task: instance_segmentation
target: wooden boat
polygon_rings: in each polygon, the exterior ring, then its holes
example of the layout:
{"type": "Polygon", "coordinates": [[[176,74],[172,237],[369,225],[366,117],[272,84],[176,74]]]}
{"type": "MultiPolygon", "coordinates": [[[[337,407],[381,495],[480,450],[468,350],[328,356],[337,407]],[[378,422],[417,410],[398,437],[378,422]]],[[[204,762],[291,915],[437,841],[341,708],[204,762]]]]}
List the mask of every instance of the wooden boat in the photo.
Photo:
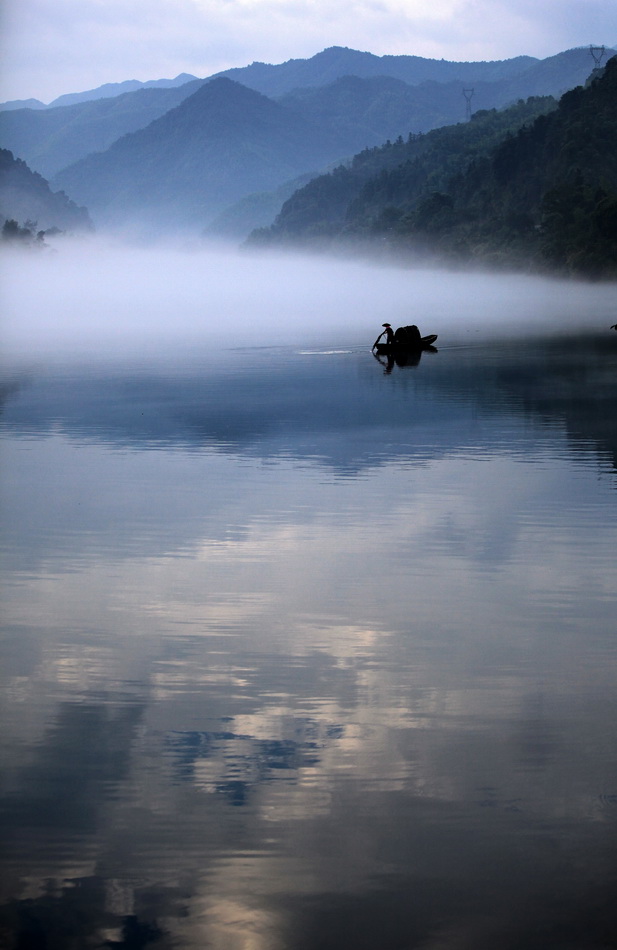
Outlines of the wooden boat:
{"type": "Polygon", "coordinates": [[[388,355],[395,356],[399,354],[435,349],[433,345],[437,338],[437,334],[433,334],[421,337],[418,343],[399,342],[395,341],[391,343],[377,343],[374,347],[374,352],[379,355],[388,355]]]}

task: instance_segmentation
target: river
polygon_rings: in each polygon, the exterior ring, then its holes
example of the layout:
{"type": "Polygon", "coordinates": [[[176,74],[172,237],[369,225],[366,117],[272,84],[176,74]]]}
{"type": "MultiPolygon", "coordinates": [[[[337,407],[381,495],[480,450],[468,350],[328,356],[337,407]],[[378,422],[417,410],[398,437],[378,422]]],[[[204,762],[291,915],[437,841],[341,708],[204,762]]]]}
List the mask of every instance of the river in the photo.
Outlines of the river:
{"type": "Polygon", "coordinates": [[[123,278],[121,299],[97,277],[70,282],[64,261],[20,264],[6,291],[9,308],[1,419],[4,583],[0,691],[2,761],[0,938],[8,948],[141,947],[228,950],[535,950],[604,950],[617,942],[617,570],[617,333],[609,330],[614,289],[489,276],[409,274],[347,262],[277,262],[278,276],[256,276],[264,262],[239,263],[238,283],[218,279],[207,332],[194,330],[204,265],[196,254],[176,259],[174,321],[164,322],[166,279],[155,266],[149,308],[139,307],[130,272],[123,278]],[[377,361],[369,348],[382,323],[412,299],[422,332],[438,332],[437,350],[406,366],[377,361]],[[276,311],[263,302],[266,280],[280,288],[276,311]],[[186,280],[177,283],[178,261],[188,260],[186,280]],[[342,301],[352,297],[357,321],[342,301]],[[116,316],[102,328],[105,307],[116,316]],[[394,307],[384,301],[389,280],[394,307]]]}

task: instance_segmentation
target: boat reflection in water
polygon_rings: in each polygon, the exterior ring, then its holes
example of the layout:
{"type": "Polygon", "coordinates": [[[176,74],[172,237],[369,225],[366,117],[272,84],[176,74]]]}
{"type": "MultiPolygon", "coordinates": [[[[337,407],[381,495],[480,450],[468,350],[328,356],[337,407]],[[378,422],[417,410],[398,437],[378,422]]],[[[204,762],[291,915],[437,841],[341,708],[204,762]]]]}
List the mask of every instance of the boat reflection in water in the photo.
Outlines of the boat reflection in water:
{"type": "Polygon", "coordinates": [[[198,352],[189,360],[8,373],[2,424],[6,561],[1,673],[3,781],[0,803],[2,889],[0,931],[6,947],[316,948],[602,950],[617,943],[617,784],[615,595],[617,416],[617,336],[444,347],[416,373],[378,373],[366,348],[300,354],[296,349],[229,351],[221,366],[198,352]]]}

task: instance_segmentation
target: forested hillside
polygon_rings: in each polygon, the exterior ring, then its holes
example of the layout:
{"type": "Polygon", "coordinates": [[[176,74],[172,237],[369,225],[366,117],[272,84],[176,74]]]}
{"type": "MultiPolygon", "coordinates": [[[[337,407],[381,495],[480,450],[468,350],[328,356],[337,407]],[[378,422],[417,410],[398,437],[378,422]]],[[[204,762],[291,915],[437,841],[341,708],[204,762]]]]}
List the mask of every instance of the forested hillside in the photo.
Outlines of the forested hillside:
{"type": "MultiPolygon", "coordinates": [[[[382,234],[388,241],[416,234],[423,218],[412,218],[423,199],[438,191],[447,196],[436,217],[438,198],[426,210],[432,224],[446,220],[446,205],[456,198],[458,210],[466,206],[450,179],[466,174],[469,162],[485,160],[506,133],[514,133],[556,105],[548,98],[585,81],[593,64],[587,48],[572,49],[543,60],[523,56],[497,62],[459,63],[408,56],[380,56],[334,46],[310,58],[273,65],[255,63],[210,80],[156,80],[117,96],[112,93],[134,86],[132,81],[60,98],[54,108],[0,111],[0,144],[89,209],[98,227],[119,226],[162,233],[180,228],[243,239],[253,228],[271,225],[287,197],[291,196],[270,236],[335,235],[344,223],[345,234],[382,234]],[[321,178],[297,195],[298,185],[337,165],[341,166],[326,182],[321,178]],[[466,96],[475,114],[472,123],[465,123],[466,96]]],[[[482,240],[455,226],[458,253],[477,257],[482,240]]],[[[424,236],[430,252],[453,253],[443,228],[438,241],[433,230],[424,236]]],[[[536,210],[524,210],[538,225],[536,210]]],[[[508,253],[514,253],[516,241],[509,241],[508,253]]]]}
{"type": "MultiPolygon", "coordinates": [[[[543,60],[522,56],[500,62],[458,63],[412,56],[381,56],[335,47],[304,60],[294,60],[276,65],[258,64],[227,71],[226,75],[298,112],[302,117],[315,119],[326,137],[336,135],[340,150],[329,159],[341,160],[367,146],[379,145],[388,139],[461,121],[465,115],[464,86],[473,87],[473,110],[499,108],[532,95],[558,95],[586,80],[592,63],[587,48],[572,49],[543,60]]],[[[61,96],[48,107],[32,102],[33,109],[14,103],[0,111],[0,145],[26,161],[31,168],[48,178],[92,153],[104,151],[124,135],[142,129],[178,105],[209,80],[192,78],[184,74],[173,80],[156,80],[140,84],[133,81],[111,84],[86,92],[61,96]]]]}
{"type": "Polygon", "coordinates": [[[349,164],[339,166],[331,173],[314,179],[289,198],[273,226],[255,237],[264,241],[298,237],[327,237],[347,233],[368,233],[374,231],[376,222],[386,207],[391,217],[393,207],[413,208],[427,194],[447,187],[452,177],[466,170],[471,162],[487,154],[501,142],[506,134],[518,131],[523,125],[556,108],[557,102],[549,97],[531,99],[504,110],[481,111],[475,114],[471,122],[439,128],[424,135],[411,133],[406,140],[401,137],[380,147],[367,148],[355,156],[349,164]]]}
{"type": "Polygon", "coordinates": [[[335,131],[319,129],[316,123],[229,79],[221,78],[204,84],[190,97],[145,128],[122,138],[105,152],[91,155],[60,173],[52,181],[90,208],[98,224],[146,224],[160,232],[188,227],[204,226],[219,212],[249,193],[270,190],[310,169],[317,171],[339,154],[340,141],[335,131]]]}
{"type": "Polygon", "coordinates": [[[585,88],[579,87],[565,94],[555,109],[545,100],[533,99],[502,112],[481,112],[470,122],[360,153],[350,165],[311,182],[288,200],[272,228],[253,233],[251,243],[327,240],[375,240],[417,255],[430,255],[452,262],[476,262],[554,269],[564,273],[609,276],[617,274],[617,56],[585,88]]]}
{"type": "MultiPolygon", "coordinates": [[[[11,220],[21,228],[30,231],[55,229],[72,232],[88,230],[92,230],[92,224],[85,208],[79,207],[62,192],[56,193],[52,192],[47,181],[28,167],[25,162],[15,158],[10,151],[0,148],[0,226],[11,220]]],[[[8,234],[18,234],[14,226],[8,229],[8,234]]]]}
{"type": "Polygon", "coordinates": [[[50,178],[62,169],[91,153],[105,150],[123,135],[144,127],[176,106],[200,87],[202,80],[195,80],[179,87],[163,88],[145,88],[112,97],[106,97],[40,110],[24,109],[0,112],[0,142],[41,174],[50,178]]]}
{"type": "Polygon", "coordinates": [[[308,59],[293,59],[281,64],[274,65],[256,62],[246,67],[229,69],[219,74],[233,79],[270,97],[280,96],[294,89],[326,85],[345,75],[364,77],[389,76],[413,85],[428,81],[440,82],[497,81],[517,75],[539,62],[532,57],[522,56],[507,60],[488,62],[453,62],[445,60],[434,60],[412,55],[377,55],[344,47],[330,47],[308,59]]]}

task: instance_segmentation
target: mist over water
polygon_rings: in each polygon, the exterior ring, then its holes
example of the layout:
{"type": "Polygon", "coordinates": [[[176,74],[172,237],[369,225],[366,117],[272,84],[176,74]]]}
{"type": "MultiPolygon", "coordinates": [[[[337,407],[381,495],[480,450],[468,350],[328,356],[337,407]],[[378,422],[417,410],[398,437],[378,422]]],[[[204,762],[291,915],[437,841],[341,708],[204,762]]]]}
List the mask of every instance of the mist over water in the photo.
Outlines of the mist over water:
{"type": "Polygon", "coordinates": [[[47,253],[6,253],[1,259],[2,311],[1,345],[4,357],[149,357],[199,348],[314,344],[351,346],[370,345],[384,320],[396,325],[417,323],[423,333],[439,333],[439,345],[472,342],[479,337],[603,329],[616,320],[615,285],[596,285],[529,276],[423,269],[405,269],[388,263],[295,254],[245,252],[230,246],[203,245],[138,247],[97,238],[83,241],[63,241],[47,253]]]}
{"type": "Polygon", "coordinates": [[[247,253],[221,246],[132,246],[97,240],[59,243],[50,253],[2,255],[1,398],[3,615],[0,631],[0,944],[7,949],[153,946],[162,950],[604,950],[617,944],[617,793],[615,552],[617,545],[617,348],[615,287],[520,276],[408,269],[351,259],[247,253]],[[437,351],[379,363],[369,350],[384,321],[439,334],[437,351]]]}

